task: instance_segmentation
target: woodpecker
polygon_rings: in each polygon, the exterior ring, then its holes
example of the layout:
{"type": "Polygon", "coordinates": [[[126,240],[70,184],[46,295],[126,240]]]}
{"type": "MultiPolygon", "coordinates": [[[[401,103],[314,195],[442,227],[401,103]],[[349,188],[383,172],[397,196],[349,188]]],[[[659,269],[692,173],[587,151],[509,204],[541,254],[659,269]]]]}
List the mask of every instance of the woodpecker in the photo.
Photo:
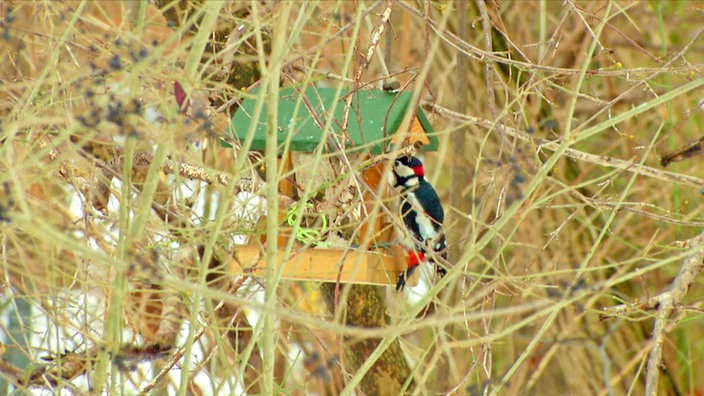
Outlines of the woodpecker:
{"type": "Polygon", "coordinates": [[[438,275],[444,276],[447,270],[435,259],[439,256],[447,260],[446,247],[446,241],[443,229],[444,211],[439,198],[433,186],[425,179],[423,165],[419,158],[403,156],[395,160],[393,167],[394,187],[401,187],[400,200],[400,213],[406,228],[409,232],[413,243],[409,256],[407,269],[398,278],[396,291],[402,291],[407,280],[419,264],[427,260],[426,253],[435,264],[438,275]]]}

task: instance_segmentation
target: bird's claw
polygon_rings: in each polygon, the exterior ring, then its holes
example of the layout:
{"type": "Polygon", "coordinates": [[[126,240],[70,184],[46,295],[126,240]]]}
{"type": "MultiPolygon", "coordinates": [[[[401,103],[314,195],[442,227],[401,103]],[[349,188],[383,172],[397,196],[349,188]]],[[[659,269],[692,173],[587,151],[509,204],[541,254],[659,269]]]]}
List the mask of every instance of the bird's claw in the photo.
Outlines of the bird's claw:
{"type": "Polygon", "coordinates": [[[403,272],[399,275],[396,286],[396,291],[399,292],[403,291],[404,288],[406,283],[406,274],[407,273],[403,272]]]}
{"type": "Polygon", "coordinates": [[[411,276],[415,270],[417,266],[412,266],[400,274],[397,282],[396,289],[397,292],[403,291],[404,288],[406,284],[406,282],[411,276]]]}

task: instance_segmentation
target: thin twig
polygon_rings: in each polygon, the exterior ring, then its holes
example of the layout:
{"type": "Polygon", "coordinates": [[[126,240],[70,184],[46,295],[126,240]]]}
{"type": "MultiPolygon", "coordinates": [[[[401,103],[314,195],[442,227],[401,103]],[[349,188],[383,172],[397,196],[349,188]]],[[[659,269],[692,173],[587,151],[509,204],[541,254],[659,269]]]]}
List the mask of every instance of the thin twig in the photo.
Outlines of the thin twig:
{"type": "Polygon", "coordinates": [[[657,310],[652,337],[646,373],[646,387],[645,394],[649,396],[657,394],[660,370],[663,366],[662,358],[664,338],[668,331],[673,327],[670,321],[671,316],[678,308],[687,292],[697,277],[704,269],[704,232],[683,242],[684,246],[690,247],[692,254],[685,258],[679,272],[673,281],[671,289],[655,296],[640,304],[621,304],[616,306],[603,308],[602,320],[612,317],[625,315],[635,312],[640,312],[652,310],[657,310]]]}
{"type": "MultiPolygon", "coordinates": [[[[182,347],[172,355],[168,361],[161,370],[150,383],[143,387],[139,393],[141,395],[147,394],[152,390],[153,390],[163,377],[170,373],[173,368],[183,356],[185,352],[185,347],[182,347]]],[[[233,283],[228,290],[228,294],[233,294],[237,292],[247,278],[247,276],[243,276],[233,283]]],[[[207,328],[205,325],[199,329],[197,334],[194,336],[193,343],[197,342],[204,334],[207,328]]],[[[213,314],[214,314],[221,310],[225,305],[225,301],[221,300],[213,309],[213,314]]],[[[229,326],[226,331],[230,330],[229,326]]],[[[234,321],[235,316],[233,316],[234,321]]]]}
{"type": "MultiPolygon", "coordinates": [[[[502,143],[504,142],[505,133],[503,129],[503,121],[500,120],[500,114],[497,108],[496,100],[496,96],[494,88],[494,73],[495,75],[494,62],[492,59],[487,57],[484,62],[485,72],[485,79],[487,90],[487,101],[492,119],[496,120],[496,129],[501,137],[502,143]]],[[[483,31],[485,51],[489,53],[493,53],[493,47],[491,26],[491,22],[487,12],[486,5],[484,0],[476,0],[475,2],[481,14],[483,31]]],[[[501,156],[501,149],[500,147],[499,156],[501,156]]],[[[462,40],[462,37],[459,38],[466,43],[466,40],[462,40]]]]}
{"type": "MultiPolygon", "coordinates": [[[[375,53],[386,25],[389,20],[391,12],[391,8],[393,1],[389,0],[383,13],[382,14],[382,21],[372,36],[370,45],[364,58],[362,58],[354,77],[354,85],[351,92],[356,92],[360,86],[362,73],[366,70],[371,61],[371,60],[375,53]]],[[[354,94],[351,94],[347,96],[344,109],[342,123],[342,128],[346,133],[349,118],[349,114],[351,107],[354,94]]],[[[344,139],[342,148],[344,149],[344,139]]]]}
{"type": "MultiPolygon", "coordinates": [[[[437,35],[453,47],[464,52],[468,56],[478,61],[484,61],[487,59],[518,68],[522,70],[529,70],[533,72],[541,72],[562,75],[575,75],[581,72],[579,69],[544,66],[537,64],[503,57],[496,53],[483,50],[461,40],[448,29],[442,29],[437,22],[431,19],[412,6],[412,3],[402,2],[397,2],[400,6],[429,24],[437,35]]],[[[642,74],[662,73],[666,72],[672,74],[682,74],[695,73],[700,72],[696,66],[681,66],[670,67],[666,65],[659,68],[626,68],[615,70],[606,69],[592,70],[588,70],[586,74],[589,76],[619,76],[629,78],[634,78],[642,74]]],[[[677,59],[681,53],[681,51],[672,58],[677,59]]],[[[695,36],[697,39],[702,32],[701,30],[695,36]]]]}
{"type": "MultiPolygon", "coordinates": [[[[284,70],[300,61],[304,61],[310,57],[310,55],[319,51],[335,40],[339,39],[342,35],[355,26],[357,19],[351,19],[350,21],[332,34],[323,42],[306,50],[304,54],[296,57],[285,62],[282,67],[282,70],[284,70]]],[[[235,95],[216,109],[215,110],[216,113],[221,113],[237,102],[241,101],[242,97],[239,95],[235,95]]],[[[363,12],[361,16],[363,18],[372,13],[381,2],[381,0],[377,0],[374,4],[363,12]]],[[[259,84],[259,80],[247,88],[247,92],[251,92],[252,88],[259,84]]]]}
{"type": "MultiPolygon", "coordinates": [[[[576,160],[619,169],[649,177],[670,182],[694,186],[698,188],[704,187],[704,179],[692,176],[667,171],[639,164],[631,161],[623,160],[603,155],[596,155],[569,148],[565,150],[565,155],[576,160]]],[[[431,102],[423,102],[422,104],[425,108],[434,112],[439,115],[452,120],[459,120],[474,125],[489,129],[494,127],[494,122],[483,118],[470,116],[453,111],[431,102]]],[[[557,150],[561,143],[558,139],[553,141],[536,137],[526,132],[504,125],[504,129],[507,136],[514,136],[523,141],[532,143],[537,145],[538,149],[557,150]]]]}
{"type": "Polygon", "coordinates": [[[657,296],[658,302],[658,311],[656,316],[652,338],[652,347],[647,365],[645,396],[653,396],[657,395],[659,377],[660,371],[663,365],[662,358],[662,352],[664,340],[666,333],[666,327],[675,307],[681,304],[683,298],[697,276],[703,269],[704,252],[702,248],[704,245],[704,233],[702,233],[686,242],[692,246],[693,254],[685,259],[683,264],[678,274],[672,283],[672,289],[657,296]]]}

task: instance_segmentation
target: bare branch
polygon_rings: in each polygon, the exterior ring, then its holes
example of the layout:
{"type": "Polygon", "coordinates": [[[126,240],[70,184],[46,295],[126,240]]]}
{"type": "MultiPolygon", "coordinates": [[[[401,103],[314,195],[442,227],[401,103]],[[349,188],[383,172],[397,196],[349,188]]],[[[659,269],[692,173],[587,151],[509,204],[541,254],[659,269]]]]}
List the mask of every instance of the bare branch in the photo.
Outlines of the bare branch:
{"type": "MultiPolygon", "coordinates": [[[[704,180],[697,177],[666,171],[632,162],[603,155],[596,155],[569,148],[565,151],[565,155],[576,160],[619,169],[640,175],[670,182],[694,186],[700,188],[704,187],[704,180]]],[[[431,102],[423,102],[422,105],[437,114],[452,120],[459,120],[474,125],[489,129],[493,127],[494,122],[483,118],[471,116],[459,113],[443,107],[431,102]]],[[[504,125],[504,129],[507,136],[513,136],[523,141],[532,143],[537,145],[539,149],[556,150],[561,144],[558,140],[552,141],[535,137],[527,132],[523,131],[504,125]]]]}

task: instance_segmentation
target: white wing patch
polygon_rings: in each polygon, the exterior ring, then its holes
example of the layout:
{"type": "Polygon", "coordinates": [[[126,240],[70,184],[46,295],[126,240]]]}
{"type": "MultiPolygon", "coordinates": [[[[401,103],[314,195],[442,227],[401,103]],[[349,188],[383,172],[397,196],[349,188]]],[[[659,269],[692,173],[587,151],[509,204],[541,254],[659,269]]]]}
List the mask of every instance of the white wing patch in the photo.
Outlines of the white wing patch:
{"type": "Polygon", "coordinates": [[[423,208],[421,204],[417,198],[414,193],[409,193],[407,196],[408,203],[409,202],[417,212],[416,221],[419,226],[419,231],[424,240],[423,242],[430,242],[434,240],[436,236],[437,232],[434,224],[432,223],[434,222],[427,214],[423,208]]]}

